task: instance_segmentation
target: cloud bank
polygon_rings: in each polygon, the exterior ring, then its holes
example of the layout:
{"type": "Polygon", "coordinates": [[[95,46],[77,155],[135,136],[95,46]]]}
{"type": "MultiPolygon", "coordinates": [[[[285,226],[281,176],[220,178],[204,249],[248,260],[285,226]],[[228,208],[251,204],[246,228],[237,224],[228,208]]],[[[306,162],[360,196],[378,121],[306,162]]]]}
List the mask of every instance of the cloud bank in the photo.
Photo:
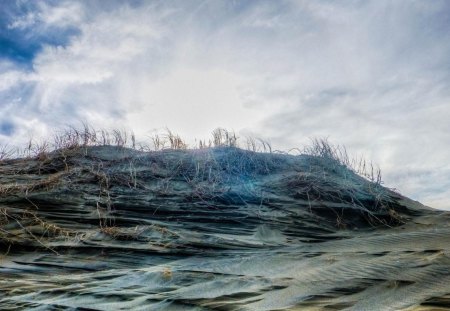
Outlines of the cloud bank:
{"type": "Polygon", "coordinates": [[[217,126],[233,129],[242,135],[251,134],[270,140],[276,149],[287,149],[307,143],[309,137],[328,137],[333,142],[345,145],[351,154],[369,158],[381,167],[387,184],[432,206],[450,209],[450,121],[450,57],[450,4],[445,1],[204,1],[100,1],[77,1],[7,2],[0,10],[0,143],[21,144],[31,136],[39,137],[48,135],[55,129],[85,121],[99,127],[122,127],[132,129],[143,138],[152,130],[167,127],[185,137],[206,137],[217,126]]]}

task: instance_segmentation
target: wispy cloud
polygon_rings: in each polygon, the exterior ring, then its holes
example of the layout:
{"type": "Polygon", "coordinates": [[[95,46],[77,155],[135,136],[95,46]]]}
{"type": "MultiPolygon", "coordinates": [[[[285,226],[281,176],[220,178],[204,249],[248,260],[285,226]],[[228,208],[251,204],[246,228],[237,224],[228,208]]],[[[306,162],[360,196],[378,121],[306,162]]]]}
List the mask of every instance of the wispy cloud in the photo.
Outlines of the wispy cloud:
{"type": "MultiPolygon", "coordinates": [[[[22,15],[14,16],[7,26],[8,29],[18,29],[23,30],[32,27],[36,27],[45,29],[48,29],[52,27],[63,28],[72,26],[77,27],[83,21],[84,9],[85,9],[80,3],[65,1],[61,1],[57,7],[45,2],[38,2],[29,5],[33,6],[31,10],[22,15]]],[[[43,31],[42,29],[38,31],[43,31]]]]}
{"type": "Polygon", "coordinates": [[[150,130],[167,126],[185,136],[205,137],[213,128],[220,126],[269,138],[276,148],[285,149],[307,143],[310,136],[329,136],[332,142],[345,144],[352,153],[365,156],[381,166],[388,184],[416,198],[450,209],[450,198],[442,186],[450,183],[448,158],[450,149],[446,144],[450,139],[450,87],[450,24],[450,5],[445,1],[338,1],[131,1],[27,2],[17,1],[4,8],[0,41],[9,43],[9,49],[0,49],[0,142],[20,142],[32,132],[37,136],[48,134],[49,130],[84,120],[100,127],[129,127],[143,136],[150,130]]]}

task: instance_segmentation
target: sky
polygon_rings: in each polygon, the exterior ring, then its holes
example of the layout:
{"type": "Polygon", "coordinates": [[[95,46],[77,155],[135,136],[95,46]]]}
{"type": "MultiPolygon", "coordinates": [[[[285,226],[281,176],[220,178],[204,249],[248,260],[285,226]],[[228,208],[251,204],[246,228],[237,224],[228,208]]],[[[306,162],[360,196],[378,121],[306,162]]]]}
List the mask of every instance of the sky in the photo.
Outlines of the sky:
{"type": "Polygon", "coordinates": [[[52,1],[0,0],[0,144],[20,145],[32,138],[50,137],[55,130],[85,122],[97,128],[116,128],[132,130],[145,141],[150,134],[167,127],[187,140],[208,138],[214,129],[220,127],[235,131],[239,137],[254,136],[269,141],[274,149],[286,150],[307,145],[312,137],[325,137],[332,143],[345,146],[350,156],[366,158],[381,167],[385,185],[430,206],[450,210],[450,2],[445,0],[415,1],[411,0],[337,1],[239,1],[235,0],[211,1],[116,1],[112,0],[52,1]]]}

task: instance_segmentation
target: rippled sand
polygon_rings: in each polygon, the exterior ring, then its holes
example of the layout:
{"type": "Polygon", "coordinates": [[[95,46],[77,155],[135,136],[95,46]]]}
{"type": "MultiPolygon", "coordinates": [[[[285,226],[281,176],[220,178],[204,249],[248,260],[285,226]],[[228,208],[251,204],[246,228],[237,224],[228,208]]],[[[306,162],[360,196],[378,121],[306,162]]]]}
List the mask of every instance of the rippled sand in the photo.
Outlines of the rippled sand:
{"type": "Polygon", "coordinates": [[[424,206],[364,178],[331,159],[308,156],[256,153],[234,148],[215,148],[190,151],[174,150],[147,153],[121,148],[104,146],[54,152],[39,159],[4,160],[0,165],[0,297],[0,310],[308,310],[450,310],[450,215],[424,206]]]}

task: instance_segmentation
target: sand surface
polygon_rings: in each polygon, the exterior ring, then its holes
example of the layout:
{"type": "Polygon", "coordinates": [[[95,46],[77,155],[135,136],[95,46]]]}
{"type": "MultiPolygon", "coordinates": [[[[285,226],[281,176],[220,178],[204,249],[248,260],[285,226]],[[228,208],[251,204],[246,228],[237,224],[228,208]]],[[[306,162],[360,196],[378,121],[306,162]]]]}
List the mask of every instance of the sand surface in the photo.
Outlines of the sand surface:
{"type": "Polygon", "coordinates": [[[256,153],[234,148],[214,148],[195,150],[165,150],[157,152],[140,152],[120,147],[102,146],[57,151],[37,158],[6,160],[0,163],[0,305],[2,310],[450,310],[450,214],[426,207],[357,174],[331,159],[302,155],[256,153]]]}

